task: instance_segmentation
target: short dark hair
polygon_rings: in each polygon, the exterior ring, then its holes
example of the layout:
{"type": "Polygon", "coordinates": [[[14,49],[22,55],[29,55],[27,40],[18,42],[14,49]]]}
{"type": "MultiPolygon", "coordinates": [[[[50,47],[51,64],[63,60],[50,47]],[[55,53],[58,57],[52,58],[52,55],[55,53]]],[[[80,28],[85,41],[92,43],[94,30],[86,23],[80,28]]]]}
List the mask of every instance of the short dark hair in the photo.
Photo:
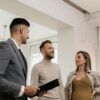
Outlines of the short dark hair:
{"type": "Polygon", "coordinates": [[[40,48],[40,52],[42,49],[45,45],[45,44],[50,43],[51,44],[53,43],[49,40],[46,40],[42,42],[39,48],[40,48]]]}
{"type": "Polygon", "coordinates": [[[26,19],[22,18],[14,18],[11,23],[10,26],[10,32],[12,33],[14,31],[14,27],[17,25],[25,25],[29,27],[30,25],[30,24],[26,19]]]}

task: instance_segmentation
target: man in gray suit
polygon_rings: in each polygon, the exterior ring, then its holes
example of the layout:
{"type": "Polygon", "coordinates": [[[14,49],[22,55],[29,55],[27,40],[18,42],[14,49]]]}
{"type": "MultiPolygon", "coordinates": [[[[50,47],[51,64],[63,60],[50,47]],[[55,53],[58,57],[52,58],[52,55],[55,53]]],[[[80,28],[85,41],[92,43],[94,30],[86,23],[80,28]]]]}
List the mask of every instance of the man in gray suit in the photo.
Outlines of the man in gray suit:
{"type": "Polygon", "coordinates": [[[0,100],[27,100],[27,97],[30,97],[36,94],[39,90],[39,88],[35,86],[26,86],[27,69],[27,63],[25,58],[23,54],[19,48],[21,44],[26,44],[28,38],[29,28],[30,24],[29,23],[26,19],[20,18],[16,18],[11,22],[10,27],[11,38],[4,42],[0,42],[0,100]]]}

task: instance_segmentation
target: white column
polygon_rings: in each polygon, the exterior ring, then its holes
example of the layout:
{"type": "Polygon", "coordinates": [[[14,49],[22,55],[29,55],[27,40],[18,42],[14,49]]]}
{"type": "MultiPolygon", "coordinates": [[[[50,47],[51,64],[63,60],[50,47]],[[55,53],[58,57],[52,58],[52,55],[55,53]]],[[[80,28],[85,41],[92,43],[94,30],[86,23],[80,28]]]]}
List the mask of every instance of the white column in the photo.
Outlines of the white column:
{"type": "Polygon", "coordinates": [[[97,47],[96,60],[96,66],[97,64],[96,69],[99,73],[100,69],[100,26],[98,27],[97,28],[97,47]]]}
{"type": "Polygon", "coordinates": [[[62,79],[64,84],[65,85],[67,77],[71,71],[73,71],[75,69],[75,65],[74,61],[75,57],[73,56],[75,56],[74,51],[74,39],[73,30],[74,29],[70,28],[65,30],[59,31],[58,36],[58,63],[59,63],[62,75],[62,79]]]}

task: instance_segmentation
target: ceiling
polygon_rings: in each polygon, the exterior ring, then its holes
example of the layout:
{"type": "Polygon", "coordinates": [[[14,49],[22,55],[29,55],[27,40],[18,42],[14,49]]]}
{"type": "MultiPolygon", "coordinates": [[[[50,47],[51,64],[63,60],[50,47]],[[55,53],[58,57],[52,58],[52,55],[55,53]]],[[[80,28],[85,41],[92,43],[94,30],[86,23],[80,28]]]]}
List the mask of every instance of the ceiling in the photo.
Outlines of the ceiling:
{"type": "MultiPolygon", "coordinates": [[[[45,38],[53,36],[57,34],[57,31],[54,30],[50,28],[46,27],[44,27],[49,25],[45,24],[47,25],[44,24],[45,21],[47,23],[48,21],[49,19],[49,23],[52,27],[54,24],[54,27],[57,26],[58,30],[59,28],[60,27],[63,27],[63,24],[62,23],[59,25],[58,23],[58,21],[54,22],[54,20],[50,20],[50,18],[48,19],[48,18],[43,19],[44,15],[43,17],[42,15],[40,20],[43,21],[43,25],[40,24],[37,24],[36,21],[38,22],[39,21],[39,17],[35,22],[32,21],[32,18],[35,19],[35,18],[36,17],[37,18],[36,13],[34,10],[35,14],[32,12],[30,13],[32,13],[31,16],[29,12],[28,15],[28,19],[31,19],[31,20],[29,20],[31,24],[30,31],[30,37],[29,42],[32,42],[33,40],[35,41],[45,38]],[[53,23],[53,24],[50,24],[50,22],[53,23]],[[59,27],[58,28],[57,24],[58,25],[60,26],[59,27]],[[36,16],[34,17],[33,14],[34,15],[36,16]],[[42,26],[44,25],[45,25],[46,26],[42,26]]],[[[3,10],[0,9],[0,40],[6,39],[8,38],[10,33],[9,32],[9,25],[12,19],[16,17],[21,17],[19,16],[18,16],[10,12],[3,10]],[[5,29],[4,25],[8,26],[5,29]]],[[[92,14],[99,13],[100,13],[100,0],[63,0],[66,1],[70,1],[74,3],[83,9],[84,9],[90,13],[92,14]]],[[[94,21],[92,18],[92,22],[96,24],[92,24],[96,26],[98,25],[99,27],[100,23],[100,14],[97,14],[96,18],[94,21]]],[[[2,3],[4,1],[5,1],[4,3],[5,5],[6,0],[2,0],[2,2],[0,0],[0,6],[2,6],[2,3]]],[[[9,8],[11,8],[6,5],[5,7],[9,8]]],[[[27,9],[31,11],[31,10],[32,9],[28,9],[27,7],[27,9]]],[[[18,15],[24,14],[25,13],[22,13],[18,15]]],[[[18,5],[19,7],[20,10],[20,5],[18,5]]],[[[19,12],[16,10],[15,10],[15,11],[19,12]]],[[[92,16],[93,18],[95,17],[93,16],[92,16]]],[[[16,9],[18,9],[17,7],[16,9]]],[[[39,15],[37,14],[39,16],[41,15],[39,15]]],[[[54,29],[56,29],[55,27],[54,29]]],[[[13,3],[13,0],[12,1],[13,3]]],[[[22,5],[21,6],[22,8],[22,5]]],[[[32,10],[33,11],[33,8],[32,10]]]]}
{"type": "Polygon", "coordinates": [[[64,1],[76,9],[80,11],[86,15],[84,16],[85,18],[84,17],[85,21],[87,21],[91,26],[96,27],[100,26],[100,0],[62,0],[64,1]]]}
{"type": "Polygon", "coordinates": [[[72,2],[84,9],[90,13],[93,13],[97,11],[100,11],[100,0],[69,0],[72,2]]]}
{"type": "MultiPolygon", "coordinates": [[[[30,35],[29,33],[30,37],[30,40],[29,38],[28,42],[32,42],[34,40],[35,41],[45,38],[53,36],[57,34],[58,33],[54,30],[44,26],[36,23],[29,20],[31,26],[30,27],[30,35]]],[[[0,40],[4,40],[8,38],[9,38],[10,35],[9,30],[9,26],[13,18],[17,17],[21,17],[7,11],[3,10],[0,9],[0,40]]]]}

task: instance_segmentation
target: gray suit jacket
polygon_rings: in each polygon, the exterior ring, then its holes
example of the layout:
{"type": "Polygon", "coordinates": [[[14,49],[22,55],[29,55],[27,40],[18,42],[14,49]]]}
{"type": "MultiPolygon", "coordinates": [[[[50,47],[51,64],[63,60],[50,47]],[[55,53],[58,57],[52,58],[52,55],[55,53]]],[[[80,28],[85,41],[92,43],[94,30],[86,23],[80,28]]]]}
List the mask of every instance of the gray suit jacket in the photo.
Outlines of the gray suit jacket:
{"type": "Polygon", "coordinates": [[[19,98],[17,97],[21,89],[22,84],[23,85],[25,86],[26,84],[27,68],[27,64],[25,64],[25,60],[24,62],[22,55],[21,54],[14,43],[11,39],[9,39],[5,42],[0,42],[0,100],[27,100],[27,97],[23,95],[23,96],[19,98]]]}

